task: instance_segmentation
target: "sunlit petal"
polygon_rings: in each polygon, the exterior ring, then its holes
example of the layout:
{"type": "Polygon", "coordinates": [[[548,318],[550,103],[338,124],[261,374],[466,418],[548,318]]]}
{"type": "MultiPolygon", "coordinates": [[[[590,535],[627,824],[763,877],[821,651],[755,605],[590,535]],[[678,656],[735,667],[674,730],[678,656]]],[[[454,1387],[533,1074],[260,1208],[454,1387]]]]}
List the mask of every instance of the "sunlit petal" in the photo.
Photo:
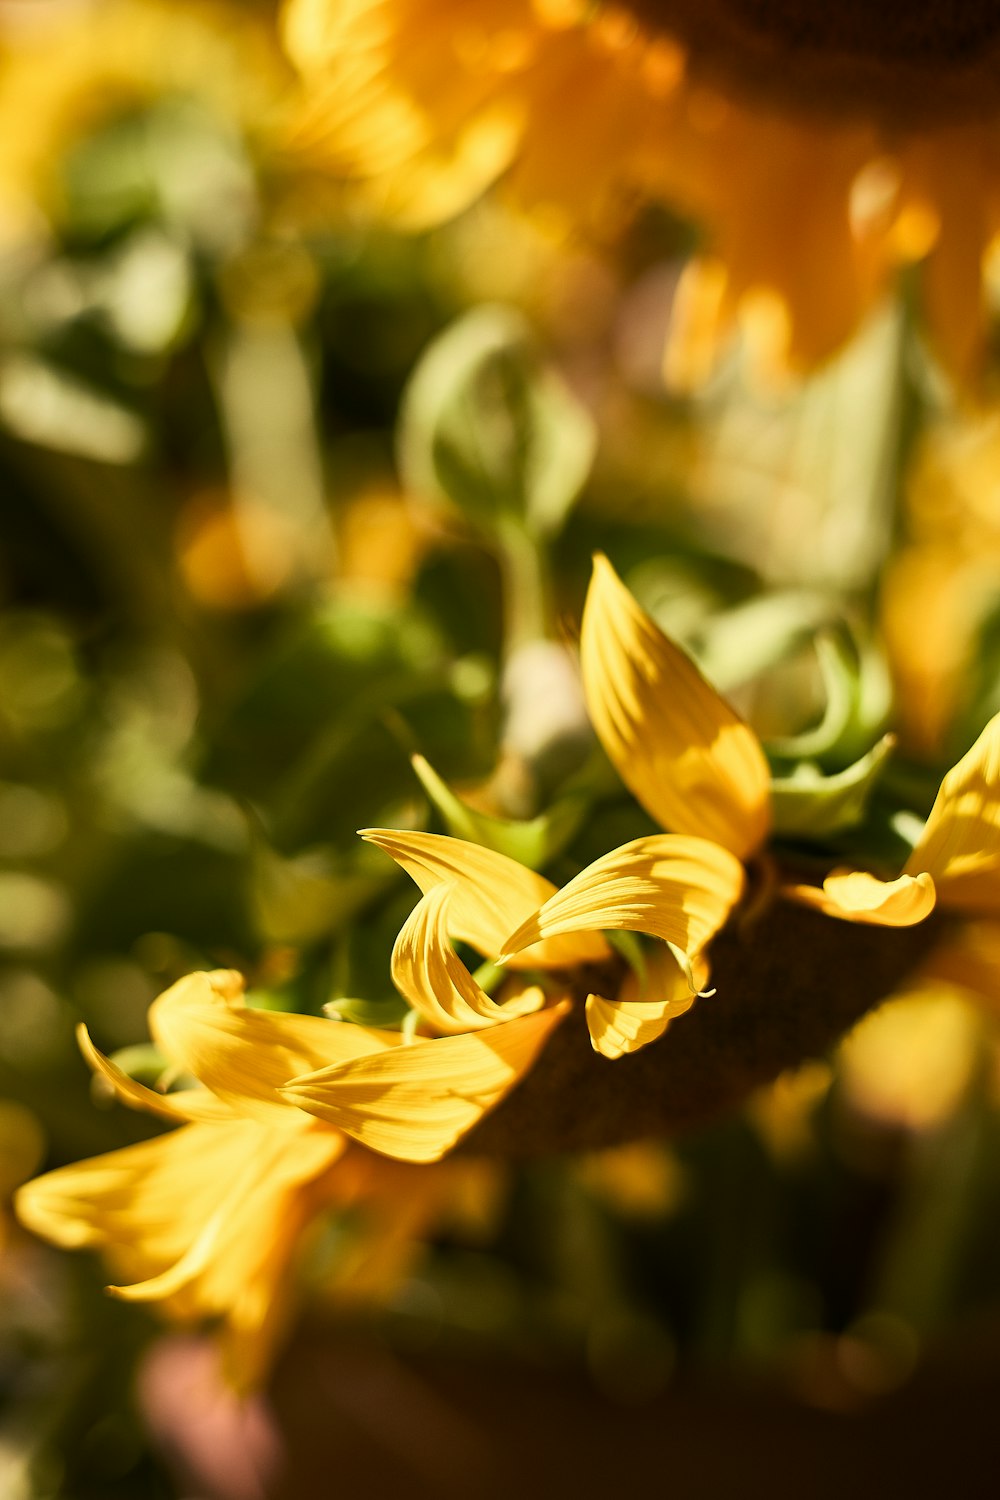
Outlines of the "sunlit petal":
{"type": "Polygon", "coordinates": [[[187,1252],[218,1204],[220,1184],[228,1181],[234,1168],[262,1136],[261,1128],[249,1120],[192,1124],[144,1142],[47,1173],[22,1187],[15,1200],[20,1221],[39,1235],[65,1248],[93,1247],[107,1251],[122,1279],[143,1279],[159,1273],[187,1252]]]}
{"type": "Polygon", "coordinates": [[[655,820],[672,832],[703,836],[744,858],[765,842],[770,824],[770,784],[768,766],[756,735],[708,684],[690,658],[671,642],[632,597],[606,558],[598,554],[583,616],[580,657],[588,707],[595,730],[623,781],[655,820]]]}
{"type": "Polygon", "coordinates": [[[693,960],[725,921],[742,894],[745,876],[741,862],[721,846],[703,839],[676,835],[653,835],[631,841],[590,864],[506,939],[504,952],[516,952],[541,938],[583,931],[604,929],[640,931],[668,942],[693,960]]]}
{"type": "Polygon", "coordinates": [[[83,1056],[95,1073],[102,1077],[121,1101],[131,1107],[177,1121],[193,1122],[232,1119],[235,1115],[231,1107],[206,1088],[190,1088],[167,1094],[148,1088],[134,1080],[94,1046],[85,1026],[81,1024],[77,1029],[77,1041],[83,1056]]]}
{"type": "Polygon", "coordinates": [[[883,881],[868,872],[844,870],[834,872],[826,878],[822,887],[794,886],[785,893],[800,903],[817,908],[828,915],[855,922],[897,927],[909,926],[924,920],[934,908],[936,897],[934,880],[928,874],[904,875],[893,881],[883,881]]]}
{"type": "Polygon", "coordinates": [[[190,1125],[147,1142],[49,1173],[22,1188],[15,1205],[23,1222],[36,1233],[63,1247],[100,1249],[123,1284],[108,1289],[124,1300],[158,1302],[176,1319],[224,1316],[227,1373],[235,1385],[249,1386],[260,1378],[282,1326],[292,1282],[287,1271],[304,1226],[323,1201],[319,1185],[345,1149],[345,1137],[299,1115],[300,1129],[273,1131],[251,1120],[190,1125]]]}
{"type": "Polygon", "coordinates": [[[450,904],[454,898],[455,886],[441,883],[422,897],[399,933],[392,955],[392,978],[398,989],[436,1031],[446,1034],[468,1032],[508,1021],[514,1016],[538,1010],[544,1002],[544,994],[537,986],[525,987],[519,995],[500,1006],[478,984],[453,949],[448,934],[450,904]]]}
{"type": "Polygon", "coordinates": [[[1000,913],[1000,714],[989,722],[967,754],[945,775],[923,833],[904,869],[908,875],[926,871],[934,880],[942,904],[985,913],[1000,913]]]}
{"type": "Polygon", "coordinates": [[[281,1092],[292,1104],[339,1128],[373,1150],[408,1161],[427,1162],[439,1159],[488,1111],[500,1102],[532,1065],[553,1030],[570,1008],[565,1000],[555,1007],[471,1034],[419,1040],[398,1049],[294,1080],[281,1092]]]}
{"type": "Polygon", "coordinates": [[[398,1046],[401,1035],[318,1018],[248,1008],[227,997],[206,974],[194,974],[181,981],[154,1002],[149,1015],[150,1030],[162,1051],[239,1112],[269,1119],[278,1124],[289,1112],[278,1091],[282,1085],[300,1074],[398,1046]]]}
{"type": "Polygon", "coordinates": [[[293,1133],[258,1128],[256,1135],[246,1137],[242,1154],[233,1154],[226,1177],[216,1181],[216,1202],[183,1255],[176,1262],[142,1281],[108,1289],[125,1301],[157,1301],[189,1294],[199,1315],[233,1309],[251,1292],[251,1280],[273,1265],[285,1232],[284,1218],[292,1211],[297,1192],[328,1169],[344,1151],[347,1141],[338,1133],[304,1125],[293,1133]]]}
{"type": "MultiPolygon", "coordinates": [[[[425,895],[442,882],[450,882],[455,889],[448,913],[448,930],[452,937],[466,942],[487,958],[495,958],[505,937],[553,894],[557,888],[542,875],[487,847],[443,835],[383,829],[364,830],[361,836],[389,854],[411,877],[425,895]]],[[[569,967],[582,962],[598,962],[608,956],[608,946],[596,932],[538,944],[518,955],[514,967],[569,967]]]]}
{"type": "MultiPolygon", "coordinates": [[[[691,1008],[696,996],[672,952],[664,946],[658,946],[647,955],[645,971],[642,975],[631,969],[627,973],[615,1001],[591,994],[586,1003],[586,1015],[593,1048],[607,1058],[613,1059],[634,1052],[663,1035],[670,1023],[691,1008]]],[[[698,991],[703,990],[708,981],[709,969],[704,959],[698,959],[694,966],[693,978],[698,991]]]]}

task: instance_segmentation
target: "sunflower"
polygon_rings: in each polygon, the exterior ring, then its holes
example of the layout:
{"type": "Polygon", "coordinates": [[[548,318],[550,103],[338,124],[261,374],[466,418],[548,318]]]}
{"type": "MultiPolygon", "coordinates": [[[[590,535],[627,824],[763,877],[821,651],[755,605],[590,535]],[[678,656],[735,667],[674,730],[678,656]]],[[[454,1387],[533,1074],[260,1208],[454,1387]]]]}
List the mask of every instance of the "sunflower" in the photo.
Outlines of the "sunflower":
{"type": "Polygon", "coordinates": [[[285,88],[287,67],[262,17],[224,0],[114,0],[33,7],[18,0],[0,10],[0,239],[13,236],[32,223],[39,204],[46,212],[59,202],[59,167],[70,143],[116,116],[168,96],[190,96],[225,121],[241,125],[253,139],[265,134],[285,88]]]}
{"type": "Polygon", "coordinates": [[[665,0],[289,0],[285,41],[306,82],[300,137],[303,145],[359,180],[384,213],[410,227],[425,227],[454,214],[501,177],[519,199],[568,221],[619,222],[638,202],[656,199],[696,221],[704,231],[703,251],[685,268],[676,297],[666,371],[679,384],[700,376],[726,335],[741,330],[751,355],[763,366],[806,370],[841,345],[905,265],[921,264],[924,314],[937,352],[956,374],[969,379],[979,371],[987,345],[983,261],[1000,223],[1000,132],[988,110],[1000,30],[991,12],[917,4],[902,17],[858,4],[824,8],[718,0],[705,6],[665,0]]]}

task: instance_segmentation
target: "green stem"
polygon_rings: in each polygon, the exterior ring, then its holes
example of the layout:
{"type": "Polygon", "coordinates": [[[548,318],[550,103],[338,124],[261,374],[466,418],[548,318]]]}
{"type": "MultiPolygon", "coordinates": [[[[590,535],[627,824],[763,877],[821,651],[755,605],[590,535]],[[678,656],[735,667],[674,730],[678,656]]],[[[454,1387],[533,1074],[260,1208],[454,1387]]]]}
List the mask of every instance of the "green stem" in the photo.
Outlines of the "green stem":
{"type": "Polygon", "coordinates": [[[551,588],[549,560],[544,548],[520,522],[508,517],[498,529],[499,558],[503,583],[504,617],[504,651],[508,659],[520,648],[533,641],[551,636],[551,588]]]}

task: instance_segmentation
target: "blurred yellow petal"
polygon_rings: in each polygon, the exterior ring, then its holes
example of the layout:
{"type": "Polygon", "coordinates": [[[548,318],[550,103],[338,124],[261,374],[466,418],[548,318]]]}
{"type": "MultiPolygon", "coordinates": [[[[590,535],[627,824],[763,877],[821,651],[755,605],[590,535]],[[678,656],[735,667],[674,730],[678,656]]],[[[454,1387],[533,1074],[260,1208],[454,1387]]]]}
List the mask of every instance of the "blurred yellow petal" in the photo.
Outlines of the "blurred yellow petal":
{"type": "Polygon", "coordinates": [[[928,986],[964,992],[965,996],[995,1015],[1000,1014],[1000,925],[992,920],[965,921],[936,945],[919,971],[919,979],[928,986]]]}
{"type": "Polygon", "coordinates": [[[723,924],[742,894],[745,876],[740,860],[719,845],[700,838],[666,834],[637,838],[591,863],[507,939],[503,952],[515,952],[540,939],[576,932],[603,929],[641,931],[673,945],[692,961],[723,924]]]}
{"type": "Polygon", "coordinates": [[[153,1139],[47,1173],[24,1186],[16,1196],[16,1210],[21,1221],[35,1233],[65,1248],[93,1247],[108,1250],[119,1273],[126,1279],[143,1279],[164,1269],[186,1253],[218,1203],[220,1183],[226,1182],[249,1141],[256,1141],[262,1132],[253,1122],[241,1121],[191,1124],[153,1139]]]}
{"type": "Polygon", "coordinates": [[[838,1049],[837,1070],[841,1096],[854,1111],[885,1127],[922,1132],[937,1129],[957,1112],[982,1060],[983,1027],[981,1018],[955,995],[931,989],[903,992],[863,1018],[838,1049]]]}
{"type": "Polygon", "coordinates": [[[254,1384],[263,1371],[280,1328],[290,1286],[289,1265],[304,1226],[320,1204],[315,1189],[343,1152],[346,1140],[336,1132],[321,1130],[301,1116],[299,1131],[271,1131],[250,1120],[190,1125],[150,1141],[52,1172],[23,1187],[15,1202],[20,1219],[35,1233],[65,1248],[100,1249],[125,1285],[110,1289],[126,1300],[159,1301],[175,1319],[224,1316],[231,1376],[242,1385],[254,1384]]]}
{"type": "MultiPolygon", "coordinates": [[[[604,1056],[613,1059],[634,1052],[663,1035],[670,1023],[691,1008],[696,996],[680,966],[668,948],[659,946],[647,956],[646,971],[641,977],[635,970],[629,969],[614,1002],[593,994],[587,999],[586,1014],[593,1048],[604,1056]]],[[[702,959],[695,963],[693,976],[698,991],[703,990],[708,981],[708,964],[702,959]]]]}
{"type": "MultiPolygon", "coordinates": [[[[186,1295],[192,1302],[192,1312],[203,1315],[234,1307],[250,1290],[251,1280],[260,1273],[263,1251],[273,1251],[283,1233],[282,1217],[289,1211],[296,1190],[317,1178],[341,1156],[347,1143],[339,1133],[302,1125],[293,1135],[257,1127],[255,1135],[247,1133],[238,1153],[233,1152],[226,1177],[215,1179],[215,1204],[183,1255],[169,1267],[141,1281],[109,1288],[120,1299],[132,1301],[154,1301],[186,1295]]],[[[137,1233],[143,1233],[143,1224],[137,1223],[137,1233]]]]}
{"type": "MultiPolygon", "coordinates": [[[[444,835],[384,829],[363,830],[361,836],[387,853],[408,873],[425,895],[442,882],[449,882],[455,888],[448,915],[448,931],[453,938],[464,941],[486,957],[494,958],[508,933],[525,920],[555,892],[556,887],[544,877],[504,855],[483,846],[444,835]]],[[[608,956],[608,946],[599,935],[592,933],[561,940],[545,941],[518,955],[512,966],[526,968],[567,967],[586,962],[599,962],[608,956]]]]}
{"type": "Polygon", "coordinates": [[[904,875],[893,881],[882,881],[870,873],[855,871],[836,871],[826,878],[822,887],[794,886],[785,893],[802,904],[814,907],[831,916],[861,923],[895,927],[909,926],[924,920],[934,908],[936,897],[934,880],[928,874],[904,875]]]}
{"type": "Polygon", "coordinates": [[[594,728],[624,782],[653,818],[669,831],[712,839],[742,859],[764,843],[770,827],[770,778],[766,759],[755,734],[708,684],[690,658],[671,642],[635,601],[606,558],[598,554],[583,616],[581,657],[585,694],[594,728]]]}
{"type": "Polygon", "coordinates": [[[570,1009],[568,1000],[555,1007],[471,1034],[419,1040],[392,1051],[296,1079],[281,1091],[288,1101],[345,1132],[372,1150],[407,1161],[430,1162],[440,1158],[512,1089],[533,1064],[552,1031],[570,1009]]]}
{"type": "Polygon", "coordinates": [[[448,937],[449,910],[457,888],[443,883],[432,888],[418,903],[399,934],[392,955],[392,979],[398,989],[436,1031],[448,1034],[475,1030],[509,1021],[512,1017],[538,1010],[544,1003],[544,993],[536,986],[524,987],[519,995],[499,1005],[481,988],[455,952],[448,937]]]}
{"type": "Polygon", "coordinates": [[[275,1123],[293,1123],[279,1093],[281,1086],[300,1074],[397,1046],[401,1035],[313,1017],[251,1009],[233,1001],[205,974],[193,974],[180,981],[155,1001],[149,1012],[150,1031],[157,1043],[169,1057],[240,1113],[271,1119],[275,1123]]]}
{"type": "Polygon", "coordinates": [[[1000,913],[1000,715],[992,718],[968,753],[945,775],[923,833],[904,869],[908,874],[926,871],[934,880],[942,904],[985,913],[1000,913]]]}
{"type": "Polygon", "coordinates": [[[222,1100],[206,1088],[190,1088],[167,1094],[148,1088],[131,1078],[94,1046],[85,1026],[81,1024],[77,1029],[77,1041],[83,1056],[93,1071],[102,1077],[120,1100],[130,1107],[177,1121],[193,1122],[232,1119],[235,1112],[222,1100]]]}

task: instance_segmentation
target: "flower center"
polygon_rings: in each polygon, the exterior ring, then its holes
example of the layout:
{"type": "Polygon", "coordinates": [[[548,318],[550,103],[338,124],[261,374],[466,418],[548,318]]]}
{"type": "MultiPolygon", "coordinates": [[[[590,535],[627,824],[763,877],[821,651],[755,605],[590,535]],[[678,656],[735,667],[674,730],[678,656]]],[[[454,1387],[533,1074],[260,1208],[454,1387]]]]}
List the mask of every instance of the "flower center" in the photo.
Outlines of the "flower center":
{"type": "Polygon", "coordinates": [[[689,47],[693,58],[702,68],[774,96],[794,95],[799,101],[922,117],[979,112],[996,98],[1000,64],[1000,7],[988,0],[804,0],[629,0],[629,7],[650,29],[670,31],[689,47]]]}
{"type": "Polygon", "coordinates": [[[926,60],[937,65],[976,63],[985,49],[995,46],[1000,33],[1000,9],[990,0],[878,0],[838,0],[834,5],[818,0],[701,0],[632,0],[631,8],[653,27],[664,28],[702,13],[706,34],[717,28],[721,19],[730,27],[745,32],[747,39],[795,53],[802,52],[894,65],[926,60]]]}

